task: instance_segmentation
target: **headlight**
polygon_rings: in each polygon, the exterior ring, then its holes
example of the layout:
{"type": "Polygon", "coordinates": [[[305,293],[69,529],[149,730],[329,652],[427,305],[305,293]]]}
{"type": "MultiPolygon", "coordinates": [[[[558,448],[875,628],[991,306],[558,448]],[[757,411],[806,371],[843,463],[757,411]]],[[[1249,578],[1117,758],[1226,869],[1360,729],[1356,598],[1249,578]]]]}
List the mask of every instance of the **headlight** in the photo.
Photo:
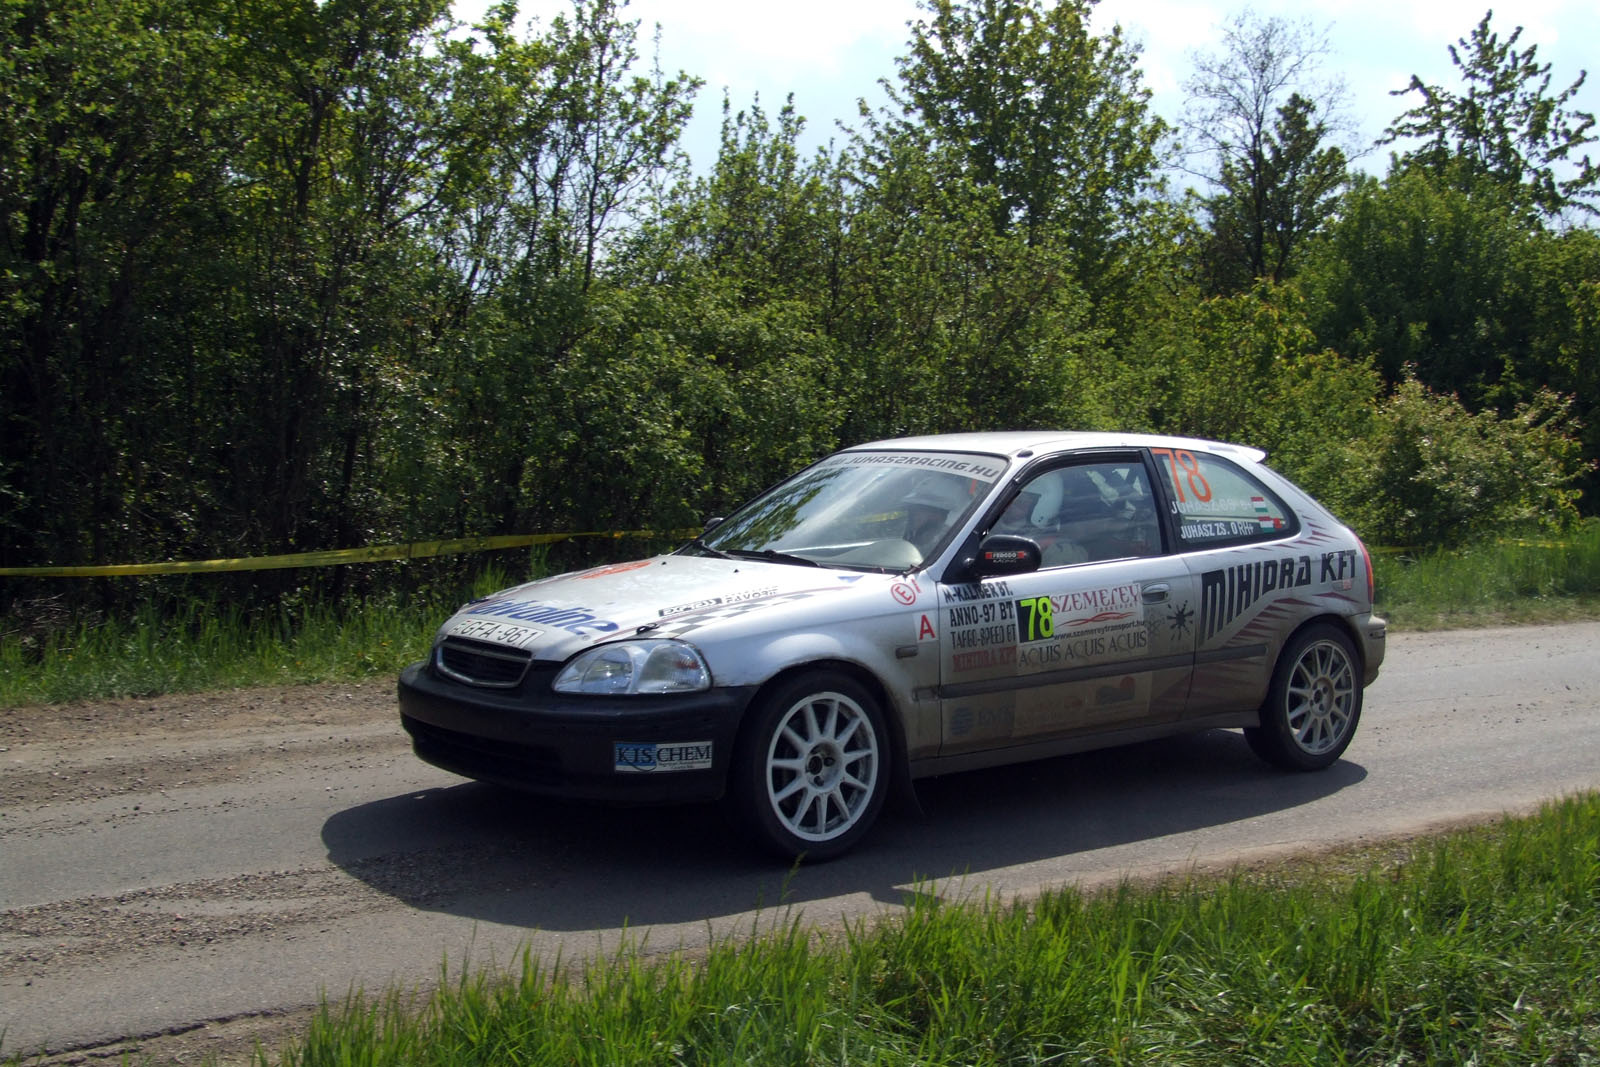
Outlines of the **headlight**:
{"type": "Polygon", "coordinates": [[[589,694],[657,694],[702,691],[711,687],[710,671],[699,652],[691,646],[675,640],[658,639],[622,642],[593,648],[577,656],[563,668],[552,686],[557,692],[589,694]]]}

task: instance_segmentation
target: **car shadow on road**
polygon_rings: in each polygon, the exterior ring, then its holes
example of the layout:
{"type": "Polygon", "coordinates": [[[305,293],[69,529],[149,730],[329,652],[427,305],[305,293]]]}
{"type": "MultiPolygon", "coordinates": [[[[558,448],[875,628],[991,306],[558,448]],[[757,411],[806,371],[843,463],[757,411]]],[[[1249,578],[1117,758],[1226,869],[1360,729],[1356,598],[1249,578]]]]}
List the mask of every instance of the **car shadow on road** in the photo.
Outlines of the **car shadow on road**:
{"type": "MultiPolygon", "coordinates": [[[[857,894],[897,906],[914,890],[949,878],[971,890],[1005,879],[1006,868],[1063,856],[1051,874],[1010,876],[1071,880],[1090,872],[1134,869],[1148,862],[1122,846],[1264,818],[1261,836],[1281,840],[1286,831],[1272,829],[1271,816],[1328,797],[1365,779],[1365,768],[1346,759],[1317,774],[1285,774],[1260,764],[1237,732],[1213,731],[1120,748],[925,780],[918,784],[921,813],[889,810],[857,850],[833,862],[788,868],[767,860],[736,834],[717,805],[617,809],[552,801],[473,782],[398,795],[338,812],[326,821],[321,835],[331,861],[362,882],[416,908],[489,922],[558,931],[700,922],[857,894]]],[[[1180,857],[1205,851],[1198,840],[1184,848],[1180,857]]]]}

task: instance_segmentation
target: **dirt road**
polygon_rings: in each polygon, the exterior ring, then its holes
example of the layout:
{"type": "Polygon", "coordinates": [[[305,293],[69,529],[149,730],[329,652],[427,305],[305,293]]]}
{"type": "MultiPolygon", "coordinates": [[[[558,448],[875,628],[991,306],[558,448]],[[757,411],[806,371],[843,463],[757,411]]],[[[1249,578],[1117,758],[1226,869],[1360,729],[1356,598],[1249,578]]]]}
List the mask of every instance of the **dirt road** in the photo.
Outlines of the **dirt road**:
{"type": "Polygon", "coordinates": [[[661,951],[748,929],[755,916],[790,904],[815,923],[893,910],[913,887],[947,894],[1022,893],[1066,882],[1090,883],[1401,834],[1532,805],[1600,783],[1600,622],[1566,626],[1393,636],[1389,659],[1346,760],[1321,775],[1283,775],[1258,764],[1237,733],[1220,732],[923,783],[922,814],[892,813],[856,855],[792,874],[769,866],[729,838],[717,809],[614,810],[550,804],[463,781],[415,761],[397,722],[390,684],[294,688],[0,711],[0,1055],[46,1051],[68,1062],[125,1050],[163,1062],[192,1062],[205,1052],[231,1059],[296,1032],[322,994],[425,987],[450,968],[508,961],[525,947],[546,958],[609,952],[628,932],[661,951]]]}

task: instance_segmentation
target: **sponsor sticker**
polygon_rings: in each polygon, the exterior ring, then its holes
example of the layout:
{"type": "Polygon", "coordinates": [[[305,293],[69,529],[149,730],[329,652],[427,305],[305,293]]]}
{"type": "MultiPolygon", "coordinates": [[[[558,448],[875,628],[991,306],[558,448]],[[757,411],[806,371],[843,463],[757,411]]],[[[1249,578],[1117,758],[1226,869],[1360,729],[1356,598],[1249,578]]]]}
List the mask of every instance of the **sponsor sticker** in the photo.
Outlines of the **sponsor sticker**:
{"type": "Polygon", "coordinates": [[[774,596],[778,592],[775,585],[761,588],[745,590],[721,596],[711,597],[691,602],[663,608],[658,611],[658,617],[663,618],[723,606],[742,604],[774,596]]]}
{"type": "Polygon", "coordinates": [[[580,636],[613,633],[619,629],[619,624],[613,621],[600,619],[587,608],[550,604],[530,599],[508,598],[472,605],[471,614],[478,617],[503,618],[561,628],[580,636]]]}
{"type": "Polygon", "coordinates": [[[662,773],[712,768],[713,763],[713,741],[646,743],[614,742],[614,772],[619,773],[662,773]]]}
{"type": "Polygon", "coordinates": [[[652,560],[646,559],[600,567],[583,573],[578,576],[582,579],[593,579],[628,572],[634,570],[651,566],[652,560]]]}

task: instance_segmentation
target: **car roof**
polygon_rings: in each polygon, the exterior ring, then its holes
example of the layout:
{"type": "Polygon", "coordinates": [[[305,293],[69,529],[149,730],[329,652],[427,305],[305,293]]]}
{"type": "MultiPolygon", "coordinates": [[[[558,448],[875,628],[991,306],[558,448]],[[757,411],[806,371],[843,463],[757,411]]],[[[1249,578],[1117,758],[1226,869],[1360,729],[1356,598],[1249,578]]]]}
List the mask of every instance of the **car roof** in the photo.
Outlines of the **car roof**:
{"type": "Polygon", "coordinates": [[[1002,455],[1012,459],[1023,458],[1024,453],[1038,455],[1070,450],[1137,447],[1205,450],[1259,463],[1267,454],[1262,450],[1248,446],[1188,437],[1125,432],[1086,431],[1023,430],[1019,431],[971,432],[929,435],[882,440],[855,445],[844,451],[877,450],[972,452],[1002,455]]]}

